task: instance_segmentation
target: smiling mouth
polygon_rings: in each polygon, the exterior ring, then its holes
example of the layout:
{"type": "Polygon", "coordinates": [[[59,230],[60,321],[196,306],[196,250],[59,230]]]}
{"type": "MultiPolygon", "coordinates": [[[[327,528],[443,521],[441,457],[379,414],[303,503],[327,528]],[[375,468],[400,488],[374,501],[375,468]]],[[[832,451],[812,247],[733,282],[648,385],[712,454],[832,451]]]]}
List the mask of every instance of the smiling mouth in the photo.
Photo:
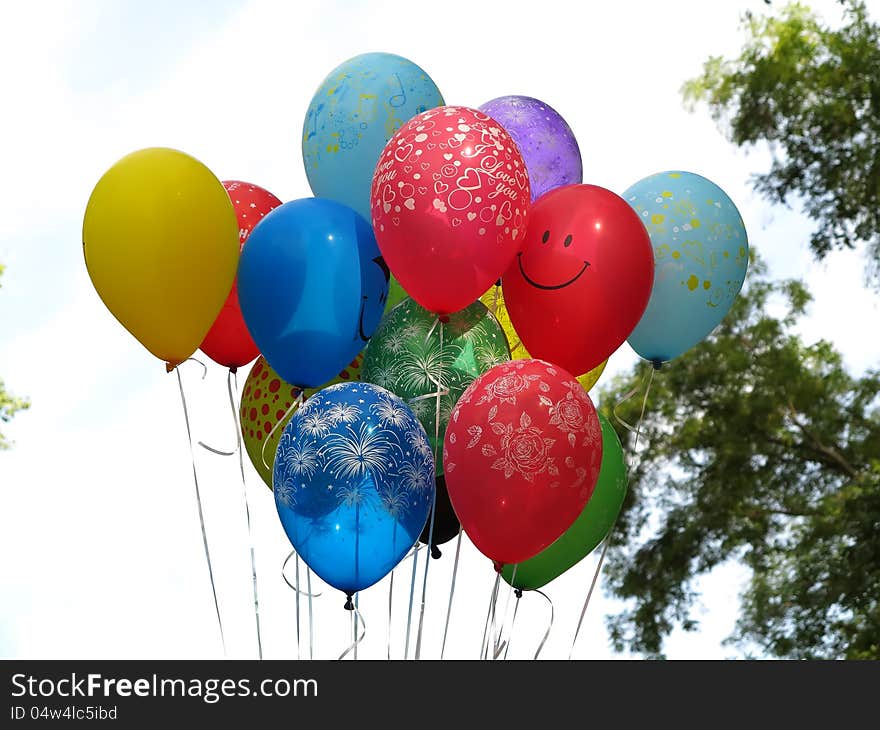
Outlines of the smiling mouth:
{"type": "Polygon", "coordinates": [[[367,296],[362,296],[362,301],[360,314],[359,319],[359,335],[363,342],[369,342],[369,337],[365,334],[363,326],[363,321],[365,310],[365,308],[368,298],[367,296]]]}
{"type": "Polygon", "coordinates": [[[517,257],[520,271],[524,278],[530,285],[543,290],[557,290],[565,287],[575,282],[587,269],[590,265],[588,261],[583,261],[583,266],[579,272],[571,279],[563,283],[556,285],[546,285],[536,282],[527,275],[523,267],[521,258],[523,254],[520,252],[517,257]]]}

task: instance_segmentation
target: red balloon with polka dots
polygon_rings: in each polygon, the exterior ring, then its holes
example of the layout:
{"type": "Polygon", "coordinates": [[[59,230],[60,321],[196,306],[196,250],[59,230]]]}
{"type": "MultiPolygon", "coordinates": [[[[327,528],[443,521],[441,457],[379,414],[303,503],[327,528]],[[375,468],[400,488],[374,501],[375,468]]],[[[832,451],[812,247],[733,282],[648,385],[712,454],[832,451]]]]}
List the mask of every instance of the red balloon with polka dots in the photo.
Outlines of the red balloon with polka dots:
{"type": "MultiPolygon", "coordinates": [[[[260,353],[245,324],[239,305],[236,279],[223,307],[199,348],[213,360],[219,364],[234,370],[254,360],[260,353]]],[[[264,216],[280,205],[282,201],[268,191],[254,184],[234,180],[222,182],[231,200],[238,219],[240,250],[244,247],[246,241],[251,232],[264,216]]]]}
{"type": "MultiPolygon", "coordinates": [[[[287,412],[299,393],[299,389],[283,380],[261,355],[254,364],[244,384],[240,405],[240,421],[243,443],[253,465],[265,483],[272,489],[272,468],[277,447],[285,425],[293,414],[287,412]],[[281,422],[277,429],[274,427],[281,422]]],[[[322,387],[341,382],[359,381],[363,354],[359,354],[337,377],[322,387]]],[[[305,400],[321,388],[306,389],[303,395],[305,400]]]]}

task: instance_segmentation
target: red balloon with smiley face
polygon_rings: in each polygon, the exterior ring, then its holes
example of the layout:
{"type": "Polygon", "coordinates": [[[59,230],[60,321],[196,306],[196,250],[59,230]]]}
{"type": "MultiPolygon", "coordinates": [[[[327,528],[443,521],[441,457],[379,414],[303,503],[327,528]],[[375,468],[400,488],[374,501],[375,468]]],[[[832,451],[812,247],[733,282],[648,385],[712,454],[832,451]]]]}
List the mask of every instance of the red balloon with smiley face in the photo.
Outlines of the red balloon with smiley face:
{"type": "Polygon", "coordinates": [[[503,292],[512,323],[526,348],[533,356],[559,365],[571,372],[586,372],[601,363],[623,343],[638,323],[646,308],[653,286],[654,258],[648,232],[638,216],[623,198],[602,187],[583,184],[556,188],[538,199],[533,205],[523,247],[502,277],[503,292]]]}

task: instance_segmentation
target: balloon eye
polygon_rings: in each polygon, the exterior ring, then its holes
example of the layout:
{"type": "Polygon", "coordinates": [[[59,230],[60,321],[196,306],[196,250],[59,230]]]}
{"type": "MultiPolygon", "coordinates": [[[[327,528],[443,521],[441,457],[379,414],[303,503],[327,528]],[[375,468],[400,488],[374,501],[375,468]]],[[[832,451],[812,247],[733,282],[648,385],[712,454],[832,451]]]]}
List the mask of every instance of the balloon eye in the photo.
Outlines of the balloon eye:
{"type": "Polygon", "coordinates": [[[550,234],[549,230],[546,230],[543,235],[542,238],[542,243],[545,244],[549,241],[550,234]]]}
{"type": "Polygon", "coordinates": [[[571,245],[572,241],[572,235],[570,234],[565,238],[564,243],[564,247],[568,247],[571,245]]]}

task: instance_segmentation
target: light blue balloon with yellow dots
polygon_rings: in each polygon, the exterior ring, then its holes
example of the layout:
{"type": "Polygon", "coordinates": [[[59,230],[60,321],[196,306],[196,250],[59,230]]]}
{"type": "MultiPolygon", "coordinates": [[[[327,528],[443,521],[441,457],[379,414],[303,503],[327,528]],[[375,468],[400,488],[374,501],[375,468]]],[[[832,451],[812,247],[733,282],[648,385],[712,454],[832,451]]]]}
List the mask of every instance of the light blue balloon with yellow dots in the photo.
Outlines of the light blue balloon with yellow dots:
{"type": "Polygon", "coordinates": [[[303,127],[302,146],[303,160],[310,187],[316,197],[327,198],[343,203],[370,221],[370,189],[375,166],[386,144],[396,131],[411,118],[429,109],[443,105],[444,101],[437,87],[425,71],[407,59],[393,54],[377,52],[359,55],[344,62],[326,77],[314,95],[308,108],[303,127]]]}
{"type": "Polygon", "coordinates": [[[741,215],[727,194],[712,181],[691,172],[667,171],[644,178],[627,189],[622,196],[640,216],[648,231],[654,251],[655,275],[651,297],[642,318],[627,340],[641,357],[658,365],[673,359],[703,340],[725,317],[742,287],[749,261],[749,250],[746,230],[741,215]]]}

